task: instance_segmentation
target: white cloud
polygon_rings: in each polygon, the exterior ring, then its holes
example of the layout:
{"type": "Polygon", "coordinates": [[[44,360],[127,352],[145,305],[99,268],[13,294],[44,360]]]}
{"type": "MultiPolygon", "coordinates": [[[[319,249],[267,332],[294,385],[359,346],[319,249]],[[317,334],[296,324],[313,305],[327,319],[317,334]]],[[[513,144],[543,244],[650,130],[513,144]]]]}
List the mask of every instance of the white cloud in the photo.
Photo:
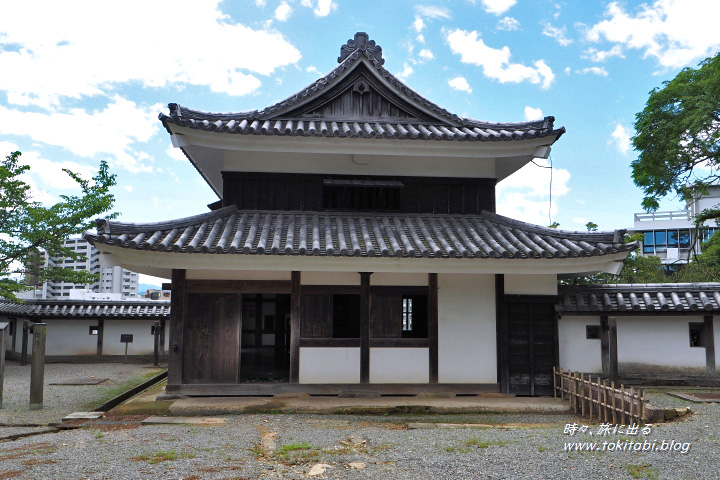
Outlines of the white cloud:
{"type": "Polygon", "coordinates": [[[172,159],[176,161],[187,161],[187,157],[184,154],[180,148],[176,148],[172,146],[169,146],[166,150],[166,154],[172,159]]]}
{"type": "Polygon", "coordinates": [[[477,31],[469,32],[457,29],[452,31],[447,35],[447,39],[453,53],[460,54],[462,63],[467,63],[482,67],[484,75],[497,80],[502,83],[517,83],[525,81],[535,84],[540,84],[543,89],[548,89],[554,79],[554,75],[550,67],[542,60],[536,61],[533,67],[510,62],[511,51],[507,46],[497,49],[487,46],[479,36],[477,31]]]}
{"type": "Polygon", "coordinates": [[[448,81],[448,85],[453,88],[453,89],[470,93],[472,92],[470,85],[464,77],[459,76],[452,79],[448,81]]]}
{"type": "Polygon", "coordinates": [[[504,13],[514,6],[517,2],[517,0],[480,0],[486,12],[491,13],[496,15],[500,15],[504,13]]]}
{"type": "Polygon", "coordinates": [[[72,109],[65,113],[47,113],[25,112],[0,105],[0,131],[6,134],[28,136],[38,142],[61,147],[77,155],[90,158],[99,155],[114,157],[116,164],[131,171],[150,171],[151,167],[138,161],[143,159],[131,148],[135,142],[146,142],[159,131],[158,112],[162,107],[158,104],[147,107],[139,106],[133,102],[116,95],[109,104],[102,110],[89,113],[80,109],[72,109]]]}
{"type": "Polygon", "coordinates": [[[309,8],[313,8],[313,13],[318,17],[324,17],[329,15],[329,14],[337,9],[337,4],[332,0],[318,0],[314,6],[312,0],[302,0],[301,5],[309,8]]]}
{"type": "Polygon", "coordinates": [[[62,97],[77,98],[100,95],[111,95],[114,85],[135,82],[147,87],[164,87],[170,85],[189,85],[206,86],[215,92],[237,95],[247,94],[258,88],[262,82],[253,74],[269,75],[277,68],[298,62],[301,53],[278,32],[258,30],[234,22],[220,10],[219,1],[169,0],[146,2],[142,0],[127,0],[118,8],[110,10],[103,2],[84,0],[74,2],[73,9],[83,14],[70,15],[64,2],[1,2],[0,8],[0,71],[13,73],[0,75],[0,90],[7,93],[9,102],[20,105],[37,105],[48,108],[59,105],[62,97]],[[217,45],[253,46],[241,49],[241,55],[208,55],[207,41],[178,42],[178,35],[184,31],[192,31],[195,39],[210,39],[217,45]]]}
{"type": "Polygon", "coordinates": [[[287,2],[283,2],[275,9],[275,18],[279,21],[284,22],[289,19],[291,15],[293,10],[291,6],[287,2]]]}
{"type": "Polygon", "coordinates": [[[312,65],[307,67],[306,67],[305,71],[309,73],[314,73],[318,75],[322,75],[322,73],[319,69],[312,65]]]}
{"type": "Polygon", "coordinates": [[[399,73],[396,74],[397,77],[404,80],[408,78],[414,71],[412,67],[406,62],[403,65],[403,70],[399,73]]]}
{"type": "Polygon", "coordinates": [[[519,21],[512,17],[504,17],[498,21],[496,29],[500,30],[509,31],[515,31],[519,30],[521,25],[519,21]]]}
{"type": "Polygon", "coordinates": [[[416,37],[416,39],[419,43],[423,44],[425,43],[425,39],[424,35],[420,34],[419,33],[416,37]]]}
{"type": "Polygon", "coordinates": [[[132,192],[133,190],[133,186],[128,184],[124,186],[123,185],[123,189],[127,191],[128,192],[132,192]]]}
{"type": "Polygon", "coordinates": [[[593,48],[589,48],[583,53],[582,58],[590,59],[591,61],[598,62],[603,62],[609,58],[616,56],[624,58],[623,50],[621,45],[614,45],[611,49],[607,50],[598,50],[593,48]]]}
{"type": "Polygon", "coordinates": [[[426,61],[432,60],[434,57],[434,55],[431,50],[427,49],[422,49],[418,54],[420,58],[426,61]]]}
{"type": "Polygon", "coordinates": [[[544,118],[543,113],[541,109],[528,106],[526,106],[524,110],[524,117],[526,121],[542,119],[544,118]]]}
{"type": "Polygon", "coordinates": [[[422,18],[418,16],[416,16],[414,21],[412,25],[416,32],[420,33],[425,27],[425,24],[422,18]]]}
{"type": "Polygon", "coordinates": [[[567,38],[567,30],[564,26],[561,28],[552,26],[550,23],[543,23],[544,27],[541,35],[547,36],[553,38],[562,46],[567,46],[571,44],[574,40],[567,38]]]}
{"type": "Polygon", "coordinates": [[[265,6],[265,0],[255,0],[255,2],[256,6],[261,8],[265,6]]]}
{"type": "Polygon", "coordinates": [[[688,65],[713,54],[720,48],[720,30],[717,26],[717,20],[720,16],[720,3],[716,0],[696,0],[691,3],[686,0],[656,0],[653,4],[642,3],[634,13],[628,12],[619,2],[613,2],[608,5],[605,12],[605,19],[591,27],[586,33],[587,39],[594,42],[603,40],[630,48],[642,51],[644,58],[653,57],[662,66],[668,68],[678,68],[688,65]]]}
{"type": "MultiPolygon", "coordinates": [[[[28,194],[30,200],[42,203],[46,206],[57,202],[57,199],[46,190],[40,187],[36,180],[36,175],[44,173],[33,169],[33,163],[37,164],[40,157],[39,153],[34,151],[24,151],[20,157],[19,162],[20,165],[31,165],[31,170],[20,175],[18,178],[30,187],[28,194]]],[[[0,141],[0,154],[3,158],[7,156],[11,153],[20,150],[18,146],[9,142],[0,141]]],[[[70,178],[61,170],[60,174],[65,177],[70,178]]]]}
{"type": "Polygon", "coordinates": [[[418,15],[424,17],[438,19],[450,19],[451,17],[450,11],[446,7],[430,6],[416,5],[415,10],[418,15]]]}
{"type": "Polygon", "coordinates": [[[631,148],[630,134],[619,122],[615,129],[611,134],[610,143],[613,143],[619,152],[625,155],[629,152],[631,148]]]}
{"type": "Polygon", "coordinates": [[[569,67],[565,67],[564,71],[566,75],[570,75],[571,73],[571,67],[567,66],[569,67]]]}
{"type": "Polygon", "coordinates": [[[592,74],[602,76],[608,76],[608,74],[607,70],[603,67],[589,67],[578,70],[576,70],[576,73],[581,74],[592,74]]]}
{"type": "MultiPolygon", "coordinates": [[[[498,202],[498,213],[523,221],[543,225],[550,225],[548,210],[550,209],[553,219],[557,214],[557,203],[553,201],[551,210],[549,198],[551,173],[551,168],[542,168],[532,163],[529,163],[513,174],[499,183],[497,188],[498,202]]],[[[552,199],[567,194],[569,190],[568,183],[570,179],[570,173],[564,169],[552,168],[552,199]]],[[[548,161],[544,159],[535,159],[535,163],[543,167],[549,167],[548,161]]]]}

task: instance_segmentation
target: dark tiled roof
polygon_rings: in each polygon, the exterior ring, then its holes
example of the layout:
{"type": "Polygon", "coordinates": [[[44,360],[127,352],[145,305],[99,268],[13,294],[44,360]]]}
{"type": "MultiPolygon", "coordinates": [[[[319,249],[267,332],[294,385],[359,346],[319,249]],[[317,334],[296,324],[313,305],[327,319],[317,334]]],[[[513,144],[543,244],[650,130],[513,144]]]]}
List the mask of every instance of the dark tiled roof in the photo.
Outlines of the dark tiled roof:
{"type": "Polygon", "coordinates": [[[383,67],[384,61],[378,53],[381,48],[362,48],[363,42],[358,42],[359,36],[364,36],[365,42],[370,42],[366,34],[360,32],[344,46],[339,65],[329,73],[312,84],[280,102],[260,110],[231,113],[213,113],[189,109],[173,103],[169,104],[170,115],[160,114],[159,118],[167,128],[168,123],[201,130],[235,134],[297,136],[323,136],[332,137],[476,141],[510,141],[562,135],[565,131],[565,127],[553,128],[554,117],[549,116],[537,121],[510,123],[496,123],[460,117],[435,104],[410,88],[383,67]],[[364,61],[401,95],[433,114],[439,121],[432,123],[402,122],[395,119],[391,122],[365,121],[355,119],[325,120],[314,118],[282,118],[285,113],[335,85],[360,61],[364,61]]]}
{"type": "Polygon", "coordinates": [[[170,301],[139,302],[135,301],[95,301],[73,300],[26,300],[24,304],[5,301],[0,301],[0,315],[34,318],[120,318],[143,319],[169,319],[170,307],[170,301]]]}
{"type": "Polygon", "coordinates": [[[557,306],[559,312],[569,314],[588,314],[626,312],[687,312],[694,311],[701,312],[720,311],[720,283],[684,283],[682,284],[617,284],[601,285],[561,286],[559,290],[560,300],[557,306]]]}
{"type": "Polygon", "coordinates": [[[489,212],[471,216],[456,215],[262,211],[244,211],[232,206],[201,215],[161,223],[139,224],[99,220],[97,234],[85,233],[85,238],[94,243],[104,243],[130,249],[206,254],[303,255],[419,258],[423,257],[438,258],[466,257],[471,258],[568,258],[594,256],[630,251],[638,245],[622,243],[623,231],[609,232],[566,232],[517,221],[489,212]]]}

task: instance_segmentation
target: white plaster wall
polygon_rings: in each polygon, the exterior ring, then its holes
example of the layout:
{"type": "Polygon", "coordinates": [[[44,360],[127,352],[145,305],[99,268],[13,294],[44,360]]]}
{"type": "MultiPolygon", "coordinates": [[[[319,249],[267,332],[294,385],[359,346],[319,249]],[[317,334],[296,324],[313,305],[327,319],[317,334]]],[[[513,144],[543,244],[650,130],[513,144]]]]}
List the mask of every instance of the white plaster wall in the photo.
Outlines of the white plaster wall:
{"type": "Polygon", "coordinates": [[[602,373],[601,344],[600,339],[586,339],[586,325],[600,325],[600,316],[564,316],[558,320],[559,364],[561,369],[590,373],[602,373]]]}
{"type": "Polygon", "coordinates": [[[10,318],[4,316],[0,316],[0,323],[9,323],[6,327],[5,334],[5,338],[6,352],[10,352],[12,347],[12,335],[10,335],[10,331],[12,320],[11,322],[10,318]]]}
{"type": "Polygon", "coordinates": [[[527,274],[529,275],[506,274],[504,283],[505,287],[505,294],[534,295],[557,295],[557,276],[554,274],[527,274]]]}
{"type": "Polygon", "coordinates": [[[376,272],[371,275],[370,280],[371,286],[428,286],[428,274],[420,273],[400,273],[376,272]]]}
{"type": "Polygon", "coordinates": [[[300,351],[299,366],[299,383],[304,384],[327,383],[360,383],[360,349],[347,347],[301,347],[300,351]]]}
{"type": "Polygon", "coordinates": [[[689,346],[689,322],[703,322],[703,316],[672,317],[652,316],[640,316],[626,317],[618,316],[617,321],[618,367],[620,372],[629,371],[640,373],[663,373],[668,372],[697,373],[704,373],[706,365],[705,348],[689,346]]]}
{"type": "MultiPolygon", "coordinates": [[[[120,334],[134,334],[133,343],[128,344],[128,355],[150,355],[154,353],[154,337],[151,333],[151,326],[155,323],[150,320],[105,320],[104,325],[103,348],[103,355],[124,355],[125,349],[125,344],[120,342],[120,334]]],[[[169,329],[166,325],[166,336],[168,336],[169,329]]]]}
{"type": "Polygon", "coordinates": [[[46,349],[45,355],[96,355],[97,351],[97,336],[88,334],[90,325],[98,325],[97,320],[86,320],[51,320],[47,322],[46,349]]]}
{"type": "Polygon", "coordinates": [[[429,353],[427,348],[370,348],[370,383],[429,383],[429,353]]]}
{"type": "Polygon", "coordinates": [[[438,327],[439,383],[497,383],[496,320],[495,297],[495,276],[490,274],[439,274],[438,308],[439,312],[438,327]]]}
{"type": "MultiPolygon", "coordinates": [[[[303,271],[301,274],[301,285],[360,285],[360,274],[355,272],[319,272],[303,271]]],[[[371,277],[371,285],[372,283],[372,275],[371,277]]]]}

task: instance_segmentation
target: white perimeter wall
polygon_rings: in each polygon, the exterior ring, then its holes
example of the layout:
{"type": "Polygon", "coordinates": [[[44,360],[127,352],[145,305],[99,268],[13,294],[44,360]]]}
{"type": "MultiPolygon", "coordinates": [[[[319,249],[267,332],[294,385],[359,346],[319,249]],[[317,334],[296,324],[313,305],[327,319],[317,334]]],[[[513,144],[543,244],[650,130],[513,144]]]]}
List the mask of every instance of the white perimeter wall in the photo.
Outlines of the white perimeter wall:
{"type": "Polygon", "coordinates": [[[617,317],[618,367],[620,372],[627,371],[642,373],[662,373],[672,371],[682,371],[682,373],[704,373],[706,368],[706,354],[704,347],[689,347],[689,322],[703,322],[703,316],[677,316],[673,317],[655,316],[645,316],[617,317]]]}
{"type": "MultiPolygon", "coordinates": [[[[125,344],[120,342],[120,338],[121,334],[133,334],[133,343],[128,344],[128,355],[134,355],[153,354],[154,350],[154,337],[151,333],[151,327],[154,322],[147,320],[105,320],[104,325],[103,350],[103,355],[124,355],[125,351],[125,344]]],[[[166,322],[166,339],[169,335],[169,324],[166,322]]]]}
{"type": "Polygon", "coordinates": [[[429,355],[428,348],[370,348],[370,383],[429,383],[429,355]]]}
{"type": "Polygon", "coordinates": [[[439,289],[438,294],[438,327],[439,383],[497,383],[496,322],[495,295],[495,276],[491,274],[438,274],[439,289]]]}
{"type": "Polygon", "coordinates": [[[586,325],[600,325],[600,317],[594,316],[564,316],[558,320],[559,364],[561,369],[590,373],[601,373],[602,369],[601,352],[601,339],[586,339],[586,325]]]}
{"type": "Polygon", "coordinates": [[[355,347],[301,347],[299,362],[299,383],[304,384],[327,383],[360,383],[360,349],[355,347]]]}
{"type": "Polygon", "coordinates": [[[96,355],[97,351],[97,343],[98,335],[89,335],[89,327],[93,325],[98,325],[97,320],[53,320],[47,322],[46,335],[46,355],[96,355]]]}

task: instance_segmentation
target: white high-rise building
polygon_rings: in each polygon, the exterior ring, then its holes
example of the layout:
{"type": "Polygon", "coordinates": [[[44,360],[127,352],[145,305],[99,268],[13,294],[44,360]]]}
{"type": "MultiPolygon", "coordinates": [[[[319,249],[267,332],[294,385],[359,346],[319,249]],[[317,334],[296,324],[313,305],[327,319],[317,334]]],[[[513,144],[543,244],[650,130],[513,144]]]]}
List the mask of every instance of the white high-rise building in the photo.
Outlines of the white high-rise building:
{"type": "Polygon", "coordinates": [[[72,268],[76,270],[86,270],[92,273],[100,274],[100,281],[88,285],[49,281],[41,284],[35,285],[34,289],[20,294],[20,298],[49,299],[72,298],[85,298],[94,294],[109,295],[116,299],[133,298],[138,296],[139,274],[117,267],[101,268],[100,255],[97,249],[82,238],[72,238],[65,241],[63,245],[84,256],[77,259],[62,257],[49,257],[45,254],[42,255],[46,266],[72,268]]]}

